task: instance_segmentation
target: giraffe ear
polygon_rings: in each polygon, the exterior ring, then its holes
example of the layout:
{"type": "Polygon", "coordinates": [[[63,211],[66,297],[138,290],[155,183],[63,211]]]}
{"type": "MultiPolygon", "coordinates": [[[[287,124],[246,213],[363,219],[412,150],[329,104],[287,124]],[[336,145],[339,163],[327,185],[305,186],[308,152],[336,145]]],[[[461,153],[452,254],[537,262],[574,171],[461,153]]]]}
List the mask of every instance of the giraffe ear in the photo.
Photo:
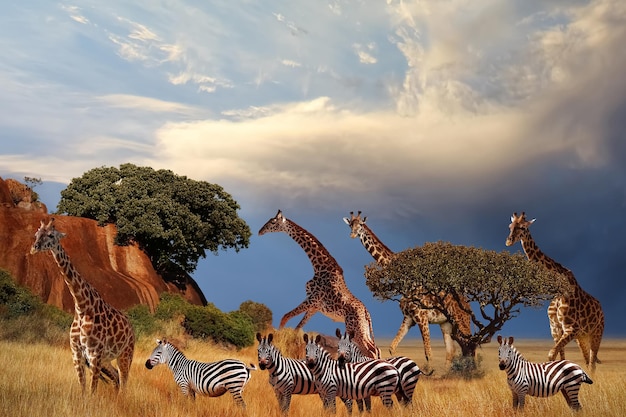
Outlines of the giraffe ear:
{"type": "Polygon", "coordinates": [[[344,217],[343,220],[346,224],[350,225],[350,220],[348,218],[344,217]]]}
{"type": "Polygon", "coordinates": [[[534,218],[528,222],[529,224],[529,225],[534,223],[536,220],[536,218],[534,218]]]}

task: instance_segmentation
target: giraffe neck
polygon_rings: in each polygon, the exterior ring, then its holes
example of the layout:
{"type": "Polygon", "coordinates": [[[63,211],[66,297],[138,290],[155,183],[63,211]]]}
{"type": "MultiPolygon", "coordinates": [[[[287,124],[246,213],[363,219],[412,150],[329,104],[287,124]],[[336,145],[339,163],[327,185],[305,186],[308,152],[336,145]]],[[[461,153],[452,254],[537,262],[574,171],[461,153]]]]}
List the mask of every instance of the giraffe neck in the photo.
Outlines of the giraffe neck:
{"type": "Polygon", "coordinates": [[[315,271],[334,269],[340,273],[343,273],[342,269],[332,255],[328,251],[319,241],[318,239],[306,230],[289,219],[286,219],[289,225],[285,230],[288,235],[301,246],[309,258],[315,271]]]}
{"type": "Polygon", "coordinates": [[[569,284],[575,286],[579,286],[572,272],[542,252],[536,244],[531,235],[529,230],[525,230],[522,235],[521,239],[522,247],[529,260],[540,263],[550,270],[563,274],[567,277],[569,284]]]}
{"type": "Polygon", "coordinates": [[[88,282],[84,280],[71,263],[69,257],[60,244],[52,249],[53,257],[63,273],[65,281],[75,302],[75,308],[77,312],[83,312],[92,305],[94,300],[98,298],[96,291],[88,282]]]}
{"type": "Polygon", "coordinates": [[[360,234],[360,239],[363,245],[379,265],[385,265],[389,263],[391,259],[394,254],[373,232],[366,224],[361,224],[365,232],[360,234]]]}

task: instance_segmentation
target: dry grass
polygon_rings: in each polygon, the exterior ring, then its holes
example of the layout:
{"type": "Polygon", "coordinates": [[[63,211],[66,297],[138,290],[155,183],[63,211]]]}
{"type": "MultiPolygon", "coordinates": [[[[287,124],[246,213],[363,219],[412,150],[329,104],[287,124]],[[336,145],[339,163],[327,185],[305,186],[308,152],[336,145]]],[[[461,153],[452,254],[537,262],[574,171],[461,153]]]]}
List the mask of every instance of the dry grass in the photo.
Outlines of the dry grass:
{"type": "MultiPolygon", "coordinates": [[[[42,344],[22,345],[0,341],[0,415],[15,417],[50,416],[128,417],[231,416],[268,416],[279,415],[277,402],[267,381],[267,371],[255,371],[243,395],[248,405],[247,411],[238,410],[229,394],[218,398],[198,397],[195,402],[181,396],[169,370],[163,365],[149,371],[144,364],[154,345],[151,341],[141,341],[137,347],[129,385],[126,391],[119,395],[109,386],[100,384],[97,395],[83,398],[72,366],[69,350],[42,344]]],[[[374,416],[462,416],[466,417],[503,416],[511,413],[511,399],[504,375],[497,367],[497,351],[495,343],[485,346],[480,352],[485,370],[485,378],[471,381],[445,378],[443,366],[444,349],[442,344],[434,343],[435,375],[421,379],[416,390],[412,409],[403,409],[395,405],[391,411],[384,409],[378,399],[373,399],[374,416]]],[[[595,384],[582,386],[580,399],[584,409],[575,416],[626,416],[626,340],[606,340],[599,354],[603,362],[592,377],[595,384]]],[[[230,351],[220,347],[191,340],[183,350],[187,356],[196,360],[209,361],[232,357],[256,364],[256,346],[239,351],[230,351]]],[[[546,399],[528,398],[524,416],[573,416],[561,395],[546,399]]],[[[294,396],[290,416],[297,417],[325,415],[318,396],[294,396]]],[[[519,340],[515,345],[529,360],[542,361],[550,347],[549,341],[519,340]]],[[[397,353],[414,358],[420,364],[424,363],[421,342],[406,340],[397,353]]],[[[583,360],[575,345],[571,343],[567,350],[570,359],[579,362],[583,360]]],[[[282,333],[277,335],[277,344],[298,338],[296,334],[282,333]]],[[[347,416],[345,407],[338,401],[338,416],[347,416]]],[[[379,341],[383,352],[387,351],[388,341],[379,341]]]]}

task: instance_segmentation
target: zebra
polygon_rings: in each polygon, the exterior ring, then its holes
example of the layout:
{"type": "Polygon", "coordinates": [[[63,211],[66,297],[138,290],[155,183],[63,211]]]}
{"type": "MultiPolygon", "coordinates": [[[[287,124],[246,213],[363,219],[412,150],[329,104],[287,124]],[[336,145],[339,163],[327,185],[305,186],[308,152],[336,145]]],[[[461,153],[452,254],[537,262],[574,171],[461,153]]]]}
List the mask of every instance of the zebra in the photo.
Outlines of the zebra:
{"type": "MultiPolygon", "coordinates": [[[[403,356],[394,356],[383,360],[391,364],[398,370],[400,378],[398,387],[395,394],[399,403],[405,406],[411,405],[415,388],[419,379],[420,374],[432,375],[433,371],[427,374],[424,373],[414,361],[407,357],[403,356]]],[[[338,362],[361,362],[373,359],[362,353],[359,347],[353,342],[350,334],[346,333],[342,335],[340,329],[336,329],[336,335],[339,339],[338,344],[338,362]]],[[[369,398],[364,399],[367,411],[371,410],[371,402],[369,398]]],[[[362,405],[359,399],[358,402],[359,410],[362,410],[362,405]]]]}
{"type": "Polygon", "coordinates": [[[157,346],[145,364],[146,368],[151,369],[161,363],[167,364],[174,375],[174,379],[180,388],[183,394],[195,400],[196,393],[213,397],[218,397],[229,391],[234,399],[236,404],[245,409],[245,403],[241,394],[251,375],[251,371],[257,368],[253,365],[247,366],[241,361],[234,359],[228,359],[215,362],[200,362],[186,358],[184,354],[173,345],[165,340],[157,340],[157,346]]]}
{"type": "Polygon", "coordinates": [[[321,336],[317,335],[315,339],[304,333],[304,340],[306,344],[306,364],[313,372],[318,390],[325,409],[336,412],[336,397],[351,399],[362,400],[371,396],[380,396],[384,406],[390,409],[393,405],[392,396],[396,390],[400,379],[398,370],[387,362],[377,359],[373,359],[358,363],[343,363],[343,367],[337,360],[332,359],[328,351],[319,344],[321,336]]]}
{"type": "Polygon", "coordinates": [[[572,362],[565,360],[550,361],[543,363],[533,363],[526,360],[513,345],[514,338],[503,339],[499,334],[497,339],[499,344],[499,369],[506,371],[508,384],[512,392],[513,407],[523,409],[526,395],[541,397],[547,397],[555,394],[560,391],[565,398],[570,408],[577,411],[582,408],[578,400],[578,394],[582,383],[592,384],[593,382],[580,366],[572,362]]]}
{"type": "Polygon", "coordinates": [[[272,344],[273,338],[272,332],[263,338],[258,332],[255,337],[259,343],[257,350],[259,367],[262,370],[268,369],[269,373],[269,383],[273,388],[283,414],[288,414],[291,401],[292,394],[318,394],[313,374],[306,364],[304,360],[300,360],[284,357],[276,346],[272,344]]]}

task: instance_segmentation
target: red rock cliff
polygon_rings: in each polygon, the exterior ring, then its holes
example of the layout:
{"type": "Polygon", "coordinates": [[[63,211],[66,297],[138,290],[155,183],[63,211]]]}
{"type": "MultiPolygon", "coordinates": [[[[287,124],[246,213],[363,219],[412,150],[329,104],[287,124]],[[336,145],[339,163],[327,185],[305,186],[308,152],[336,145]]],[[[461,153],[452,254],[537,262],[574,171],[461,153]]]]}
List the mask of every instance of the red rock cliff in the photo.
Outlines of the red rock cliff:
{"type": "MultiPolygon", "coordinates": [[[[206,299],[193,279],[189,276],[186,283],[177,285],[167,282],[155,272],[146,254],[135,246],[115,246],[114,241],[116,230],[115,225],[98,226],[96,221],[84,218],[54,215],[56,229],[67,235],[61,242],[71,261],[82,277],[94,285],[104,299],[117,308],[126,309],[137,304],[147,304],[153,311],[162,292],[179,293],[192,304],[206,304],[206,299]]],[[[0,264],[0,268],[7,270],[20,284],[28,287],[46,302],[57,306],[69,312],[74,310],[73,300],[65,283],[62,274],[51,253],[30,254],[30,249],[41,220],[49,218],[45,205],[30,200],[30,189],[16,181],[0,179],[0,264]]]]}

